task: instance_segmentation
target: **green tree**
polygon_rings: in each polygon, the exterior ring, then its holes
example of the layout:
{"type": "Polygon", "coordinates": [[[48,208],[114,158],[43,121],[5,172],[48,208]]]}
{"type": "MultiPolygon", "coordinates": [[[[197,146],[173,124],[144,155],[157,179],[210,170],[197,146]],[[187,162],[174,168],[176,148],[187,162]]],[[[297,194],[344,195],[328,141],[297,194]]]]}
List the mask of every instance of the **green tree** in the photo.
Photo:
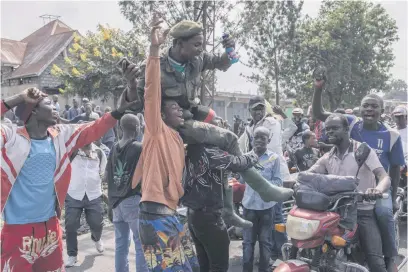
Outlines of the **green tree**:
{"type": "Polygon", "coordinates": [[[69,49],[69,53],[65,60],[64,66],[60,67],[54,64],[51,73],[59,78],[64,82],[65,88],[60,92],[68,92],[83,97],[107,99],[113,97],[115,104],[126,85],[121,72],[117,65],[121,58],[126,57],[131,61],[136,63],[141,62],[144,58],[143,48],[136,36],[131,33],[126,33],[120,30],[99,25],[97,33],[88,32],[85,37],[76,35],[72,44],[69,49]]]}
{"type": "Polygon", "coordinates": [[[295,34],[303,3],[303,1],[250,1],[244,2],[245,6],[244,10],[240,16],[244,19],[242,30],[245,34],[241,36],[240,42],[243,43],[249,57],[248,66],[255,68],[260,72],[260,76],[257,72],[251,75],[247,78],[260,86],[266,82],[273,82],[275,90],[276,102],[279,105],[280,95],[280,86],[288,91],[284,78],[287,74],[286,70],[287,64],[290,60],[293,51],[297,49],[296,45],[298,40],[295,34]]]}
{"type": "Polygon", "coordinates": [[[299,27],[297,35],[300,41],[299,50],[294,51],[287,78],[288,84],[295,88],[301,100],[305,97],[309,97],[309,102],[312,92],[312,81],[311,72],[318,66],[325,66],[327,70],[326,96],[331,110],[333,110],[343,103],[349,106],[355,105],[368,93],[383,90],[389,77],[389,70],[393,65],[394,56],[392,50],[393,43],[398,40],[396,23],[381,5],[363,1],[324,1],[316,19],[306,18],[299,27]]]}
{"type": "Polygon", "coordinates": [[[385,99],[395,99],[403,101],[407,101],[408,89],[407,83],[403,80],[399,79],[393,79],[384,90],[386,93],[384,96],[385,99]]]}

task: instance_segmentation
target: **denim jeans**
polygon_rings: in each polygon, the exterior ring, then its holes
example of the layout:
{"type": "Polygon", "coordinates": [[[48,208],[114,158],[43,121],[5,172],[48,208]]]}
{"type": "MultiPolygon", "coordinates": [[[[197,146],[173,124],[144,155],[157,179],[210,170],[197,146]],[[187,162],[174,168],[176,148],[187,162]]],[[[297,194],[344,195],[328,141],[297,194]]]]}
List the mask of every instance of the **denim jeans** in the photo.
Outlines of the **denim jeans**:
{"type": "Polygon", "coordinates": [[[90,228],[91,232],[91,239],[96,242],[100,240],[101,238],[103,226],[103,217],[102,196],[97,198],[90,201],[85,193],[83,200],[77,200],[73,198],[67,194],[65,202],[65,218],[66,240],[67,252],[68,256],[77,256],[78,250],[77,231],[80,226],[80,220],[83,210],[85,213],[86,220],[90,228]]]}
{"type": "Polygon", "coordinates": [[[274,220],[275,212],[273,207],[265,210],[250,210],[244,208],[243,213],[243,218],[253,223],[253,227],[243,230],[243,272],[253,272],[254,252],[256,242],[258,239],[260,254],[259,267],[258,271],[263,272],[270,271],[269,266],[269,261],[271,257],[272,249],[272,232],[274,224],[274,220]]]}
{"type": "Polygon", "coordinates": [[[393,216],[393,206],[391,194],[391,189],[388,193],[390,198],[385,199],[381,199],[377,200],[375,208],[375,213],[380,231],[382,239],[382,246],[383,252],[385,257],[394,257],[398,255],[398,251],[396,247],[395,236],[395,222],[393,216]]]}
{"type": "MultiPolygon", "coordinates": [[[[281,249],[283,244],[287,242],[287,236],[285,232],[283,233],[275,231],[274,227],[273,226],[272,235],[272,245],[273,243],[272,250],[272,255],[271,257],[274,261],[282,256],[281,249]]],[[[284,223],[284,220],[282,208],[283,204],[281,203],[278,203],[273,206],[274,211],[274,224],[283,223],[284,223]]]]}
{"type": "Polygon", "coordinates": [[[115,232],[115,272],[129,272],[129,260],[128,260],[130,240],[130,230],[133,232],[133,240],[135,245],[136,259],[136,272],[147,272],[148,270],[139,236],[139,208],[140,196],[136,195],[127,198],[120,202],[118,206],[113,209],[113,221],[115,232]]]}
{"type": "Polygon", "coordinates": [[[387,272],[386,267],[383,256],[382,245],[382,241],[379,229],[378,222],[375,217],[373,210],[358,210],[357,220],[358,222],[358,232],[360,243],[368,265],[369,271],[374,272],[387,272]]]}

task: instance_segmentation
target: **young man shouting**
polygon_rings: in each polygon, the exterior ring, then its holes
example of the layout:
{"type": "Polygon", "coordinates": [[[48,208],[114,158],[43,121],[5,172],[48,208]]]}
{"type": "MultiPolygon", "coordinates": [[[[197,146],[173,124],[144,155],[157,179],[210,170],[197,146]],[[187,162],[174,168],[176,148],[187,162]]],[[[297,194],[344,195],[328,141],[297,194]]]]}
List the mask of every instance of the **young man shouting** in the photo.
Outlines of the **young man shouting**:
{"type": "Polygon", "coordinates": [[[176,101],[168,99],[162,101],[161,90],[159,46],[164,43],[167,33],[159,34],[160,23],[156,20],[151,32],[151,39],[150,54],[147,61],[146,70],[145,112],[144,116],[146,125],[142,153],[133,177],[132,187],[135,188],[142,180],[141,187],[142,196],[140,205],[139,228],[140,237],[149,271],[192,271],[190,264],[198,270],[196,256],[187,256],[181,244],[183,226],[178,220],[176,214],[177,205],[184,192],[181,183],[184,165],[185,155],[184,144],[177,130],[184,122],[182,109],[176,101]]]}
{"type": "MultiPolygon", "coordinates": [[[[328,116],[325,122],[326,131],[329,143],[335,145],[333,149],[318,160],[308,171],[313,173],[337,175],[340,176],[355,176],[359,167],[355,159],[354,151],[358,149],[359,143],[350,139],[349,134],[349,127],[347,119],[343,114],[333,114],[328,116]]],[[[358,212],[357,217],[360,242],[368,264],[369,270],[373,272],[387,272],[383,256],[382,243],[382,236],[380,235],[379,226],[374,211],[374,206],[375,202],[365,202],[357,204],[358,212]]],[[[390,179],[373,150],[371,150],[365,162],[360,169],[358,173],[359,183],[357,189],[368,194],[374,198],[379,195],[388,191],[390,184],[390,179]]]]}
{"type": "MultiPolygon", "coordinates": [[[[389,270],[396,269],[395,258],[398,254],[395,239],[395,224],[393,216],[393,206],[397,206],[395,203],[397,191],[400,179],[400,167],[405,164],[401,139],[398,132],[392,129],[380,121],[381,114],[384,112],[384,103],[381,97],[375,94],[368,94],[361,100],[360,112],[362,119],[357,118],[356,116],[346,115],[348,121],[349,127],[348,131],[350,138],[359,142],[366,142],[376,153],[382,165],[389,175],[391,179],[391,186],[392,198],[378,200],[375,208],[375,212],[381,233],[386,264],[389,270]]],[[[322,102],[322,92],[325,81],[324,75],[315,81],[315,92],[313,98],[313,113],[316,118],[324,122],[331,113],[323,111],[322,102]]]]}
{"type": "Polygon", "coordinates": [[[123,103],[119,109],[102,117],[94,122],[81,125],[57,125],[58,114],[50,99],[36,88],[30,88],[20,94],[4,99],[1,104],[1,114],[17,106],[16,113],[21,120],[25,121],[25,126],[21,127],[14,125],[1,124],[1,140],[0,144],[2,151],[1,176],[1,212],[4,212],[4,226],[2,230],[1,241],[2,248],[1,257],[1,271],[64,271],[62,251],[62,235],[58,219],[66,197],[71,175],[71,167],[69,158],[72,152],[96,140],[104,135],[109,128],[113,127],[126,109],[130,107],[132,103],[123,103]]]}

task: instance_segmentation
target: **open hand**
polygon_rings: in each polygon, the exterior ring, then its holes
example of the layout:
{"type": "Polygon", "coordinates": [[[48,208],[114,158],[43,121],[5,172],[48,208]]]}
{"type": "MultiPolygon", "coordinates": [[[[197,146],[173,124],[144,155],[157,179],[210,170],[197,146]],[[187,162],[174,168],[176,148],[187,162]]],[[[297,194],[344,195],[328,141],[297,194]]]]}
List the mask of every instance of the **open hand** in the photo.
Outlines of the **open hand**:
{"type": "Polygon", "coordinates": [[[159,46],[163,44],[166,40],[168,32],[169,34],[170,29],[166,29],[166,30],[162,32],[160,31],[162,27],[159,25],[164,22],[158,18],[158,14],[156,13],[154,13],[153,17],[151,33],[151,45],[154,46],[159,46]]]}
{"type": "Polygon", "coordinates": [[[34,87],[26,89],[20,94],[20,95],[22,99],[23,99],[25,103],[36,104],[43,99],[48,96],[48,95],[42,92],[41,91],[34,87]]]}

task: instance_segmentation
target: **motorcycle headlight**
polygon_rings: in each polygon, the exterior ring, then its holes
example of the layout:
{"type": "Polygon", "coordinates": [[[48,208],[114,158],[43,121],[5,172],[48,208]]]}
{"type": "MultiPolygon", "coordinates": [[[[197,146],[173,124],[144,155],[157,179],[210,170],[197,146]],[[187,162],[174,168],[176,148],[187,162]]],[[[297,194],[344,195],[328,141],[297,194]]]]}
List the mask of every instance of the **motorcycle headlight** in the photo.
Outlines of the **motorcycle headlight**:
{"type": "Polygon", "coordinates": [[[291,238],[298,240],[305,240],[311,238],[316,231],[317,231],[320,224],[320,220],[310,220],[289,215],[288,215],[287,219],[286,228],[287,235],[291,238]]]}

